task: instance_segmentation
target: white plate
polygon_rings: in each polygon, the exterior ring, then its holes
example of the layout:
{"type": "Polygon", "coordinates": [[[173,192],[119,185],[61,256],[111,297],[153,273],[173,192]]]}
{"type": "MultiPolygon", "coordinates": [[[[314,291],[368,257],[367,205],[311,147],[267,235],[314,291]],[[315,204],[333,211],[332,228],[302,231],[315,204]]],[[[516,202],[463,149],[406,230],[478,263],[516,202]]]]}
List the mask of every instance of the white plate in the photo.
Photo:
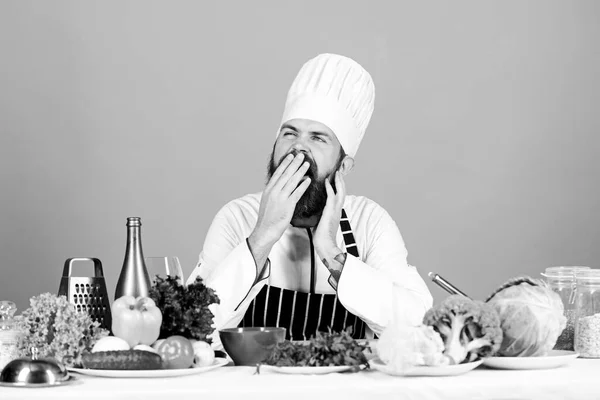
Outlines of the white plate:
{"type": "Polygon", "coordinates": [[[145,370],[107,370],[93,369],[69,368],[69,371],[76,372],[81,374],[100,377],[123,378],[148,378],[169,377],[191,375],[200,373],[215,369],[226,365],[229,361],[224,358],[216,358],[212,365],[204,367],[195,367],[184,369],[167,369],[145,370]]]}
{"type": "Polygon", "coordinates": [[[351,366],[321,366],[317,367],[309,366],[282,366],[260,365],[260,372],[275,372],[285,374],[312,375],[319,375],[333,373],[343,372],[352,370],[355,367],[351,366]]]}
{"type": "Polygon", "coordinates": [[[463,364],[440,366],[416,366],[401,373],[395,371],[390,367],[383,363],[378,357],[368,362],[370,363],[371,368],[393,376],[451,376],[463,374],[472,370],[482,364],[483,360],[463,364]]]}
{"type": "Polygon", "coordinates": [[[483,363],[486,367],[500,369],[524,370],[535,369],[548,369],[560,367],[566,365],[571,362],[579,356],[579,354],[572,351],[556,350],[551,350],[548,356],[536,357],[492,357],[485,359],[483,363]]]}

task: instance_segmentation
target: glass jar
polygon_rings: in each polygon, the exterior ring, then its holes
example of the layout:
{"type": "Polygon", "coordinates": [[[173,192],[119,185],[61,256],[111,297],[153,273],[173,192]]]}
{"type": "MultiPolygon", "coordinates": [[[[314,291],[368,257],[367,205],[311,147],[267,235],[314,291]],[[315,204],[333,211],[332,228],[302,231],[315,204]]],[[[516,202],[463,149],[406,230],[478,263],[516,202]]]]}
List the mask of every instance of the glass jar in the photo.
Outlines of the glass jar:
{"type": "Polygon", "coordinates": [[[582,271],[577,274],[576,283],[575,316],[575,332],[574,349],[582,358],[600,358],[600,269],[591,269],[586,271],[582,271]]]}
{"type": "Polygon", "coordinates": [[[555,350],[565,350],[574,351],[575,310],[576,276],[581,271],[589,270],[589,267],[581,266],[558,266],[547,268],[541,275],[545,277],[550,288],[559,295],[562,301],[564,309],[564,314],[566,318],[566,327],[558,338],[554,347],[555,350]]]}
{"type": "Polygon", "coordinates": [[[19,331],[13,317],[17,309],[15,303],[10,301],[0,301],[0,371],[11,361],[17,358],[19,331]]]}

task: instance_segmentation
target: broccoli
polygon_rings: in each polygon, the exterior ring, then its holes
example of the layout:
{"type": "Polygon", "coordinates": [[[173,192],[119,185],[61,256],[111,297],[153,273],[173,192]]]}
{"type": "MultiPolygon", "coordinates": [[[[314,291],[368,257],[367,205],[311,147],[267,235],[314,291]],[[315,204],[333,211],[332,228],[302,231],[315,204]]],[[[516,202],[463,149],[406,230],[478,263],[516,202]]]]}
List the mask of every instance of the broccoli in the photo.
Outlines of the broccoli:
{"type": "Polygon", "coordinates": [[[451,295],[438,305],[433,307],[426,312],[423,319],[423,324],[431,326],[439,333],[444,342],[444,353],[456,364],[474,361],[480,358],[494,355],[499,350],[503,337],[499,316],[493,307],[481,301],[476,301],[460,295],[451,295]]]}

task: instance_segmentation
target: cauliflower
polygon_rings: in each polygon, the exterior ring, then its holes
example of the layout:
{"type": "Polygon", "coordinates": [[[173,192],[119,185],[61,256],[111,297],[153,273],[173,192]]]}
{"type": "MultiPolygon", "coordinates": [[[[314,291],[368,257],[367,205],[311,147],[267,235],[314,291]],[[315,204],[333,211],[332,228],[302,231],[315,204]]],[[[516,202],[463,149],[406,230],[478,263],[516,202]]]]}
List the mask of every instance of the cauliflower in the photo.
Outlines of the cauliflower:
{"type": "Polygon", "coordinates": [[[485,301],[496,310],[500,318],[504,336],[498,355],[503,356],[521,357],[526,356],[545,356],[554,346],[558,338],[566,326],[566,318],[564,314],[564,307],[559,295],[551,290],[545,282],[527,277],[519,277],[507,281],[485,301]]]}
{"type": "Polygon", "coordinates": [[[385,329],[379,339],[376,348],[379,358],[395,372],[402,373],[411,368],[417,366],[428,366],[449,365],[449,359],[443,355],[444,345],[441,337],[432,327],[423,325],[414,327],[395,324],[385,329]]]}
{"type": "Polygon", "coordinates": [[[438,305],[433,307],[426,312],[423,319],[423,323],[433,327],[440,335],[444,342],[445,349],[444,354],[450,358],[454,364],[475,361],[480,358],[494,355],[498,350],[502,342],[503,334],[500,324],[500,319],[494,308],[484,302],[472,300],[460,295],[451,295],[438,305]]]}

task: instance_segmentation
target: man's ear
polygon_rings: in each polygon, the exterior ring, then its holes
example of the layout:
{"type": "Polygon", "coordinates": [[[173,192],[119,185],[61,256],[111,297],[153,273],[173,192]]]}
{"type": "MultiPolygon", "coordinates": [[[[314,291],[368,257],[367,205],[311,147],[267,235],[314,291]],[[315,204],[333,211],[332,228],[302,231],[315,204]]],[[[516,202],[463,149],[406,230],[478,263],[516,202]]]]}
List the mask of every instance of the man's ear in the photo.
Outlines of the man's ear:
{"type": "Polygon", "coordinates": [[[355,162],[353,158],[347,155],[348,156],[345,156],[341,163],[339,168],[339,172],[344,176],[348,174],[352,169],[354,165],[354,161],[355,162]]]}

